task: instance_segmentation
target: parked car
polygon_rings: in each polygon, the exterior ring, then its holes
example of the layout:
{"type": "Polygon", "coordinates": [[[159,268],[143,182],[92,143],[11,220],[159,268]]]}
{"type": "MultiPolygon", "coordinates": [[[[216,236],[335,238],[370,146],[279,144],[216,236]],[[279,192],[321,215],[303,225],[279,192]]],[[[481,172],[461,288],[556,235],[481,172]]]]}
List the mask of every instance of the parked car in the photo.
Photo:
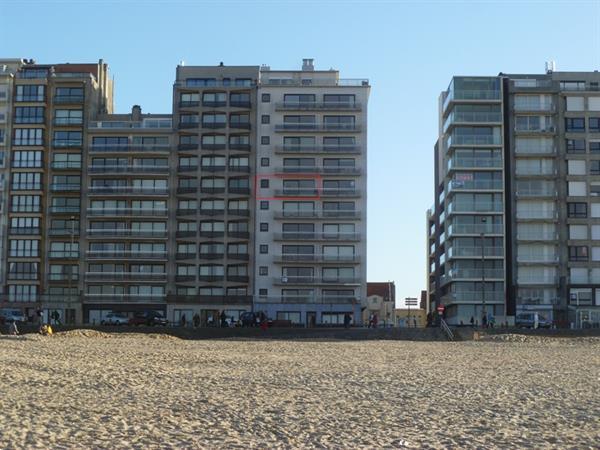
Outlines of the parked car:
{"type": "Polygon", "coordinates": [[[101,320],[101,325],[125,325],[129,324],[129,319],[125,314],[112,312],[108,314],[107,314],[104,319],[101,320]]]}
{"type": "Polygon", "coordinates": [[[16,309],[4,309],[0,311],[0,323],[10,323],[12,322],[23,323],[27,322],[27,318],[20,310],[16,309]]]}
{"type": "Polygon", "coordinates": [[[168,325],[168,320],[161,314],[155,311],[144,311],[142,312],[135,313],[133,317],[129,319],[129,325],[145,325],[149,326],[160,325],[164,326],[168,325]]]}
{"type": "Polygon", "coordinates": [[[537,324],[538,328],[551,328],[553,324],[551,320],[549,320],[537,313],[521,313],[516,316],[515,321],[515,325],[520,328],[534,328],[536,320],[537,318],[537,324]]]}

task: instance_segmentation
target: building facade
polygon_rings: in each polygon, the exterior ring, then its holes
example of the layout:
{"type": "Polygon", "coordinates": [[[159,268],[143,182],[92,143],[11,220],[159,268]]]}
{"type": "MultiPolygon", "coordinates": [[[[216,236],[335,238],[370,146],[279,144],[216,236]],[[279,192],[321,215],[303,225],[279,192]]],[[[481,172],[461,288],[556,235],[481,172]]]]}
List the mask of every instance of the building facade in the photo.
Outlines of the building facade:
{"type": "Polygon", "coordinates": [[[177,66],[171,114],[143,114],[140,106],[134,106],[129,114],[113,114],[113,91],[106,63],[41,65],[29,60],[3,60],[0,82],[0,152],[4,151],[4,206],[0,221],[7,224],[2,244],[7,250],[0,263],[6,274],[1,307],[21,308],[29,316],[40,307],[47,318],[55,310],[66,323],[99,323],[108,312],[160,311],[174,322],[199,314],[202,324],[211,324],[222,311],[235,321],[244,311],[262,311],[274,319],[288,319],[297,324],[337,324],[348,311],[359,317],[361,298],[366,296],[366,147],[368,80],[340,80],[337,70],[317,71],[307,59],[301,71],[274,71],[260,66],[177,66]]]}
{"type": "Polygon", "coordinates": [[[435,147],[435,203],[427,214],[428,244],[429,299],[431,308],[444,305],[447,322],[457,324],[482,320],[483,315],[493,315],[498,323],[512,320],[521,312],[537,312],[560,326],[597,324],[600,320],[600,232],[599,171],[594,169],[600,164],[600,75],[593,73],[556,72],[549,70],[543,75],[515,75],[501,74],[495,77],[454,77],[448,89],[440,97],[439,137],[435,147]]]}

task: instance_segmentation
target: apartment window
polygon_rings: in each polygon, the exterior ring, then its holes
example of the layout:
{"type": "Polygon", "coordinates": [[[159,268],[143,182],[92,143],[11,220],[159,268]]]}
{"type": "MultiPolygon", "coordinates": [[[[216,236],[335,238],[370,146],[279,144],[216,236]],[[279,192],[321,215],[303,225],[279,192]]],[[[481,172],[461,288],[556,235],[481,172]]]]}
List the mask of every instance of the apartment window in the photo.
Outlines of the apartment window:
{"type": "Polygon", "coordinates": [[[250,94],[248,93],[231,93],[230,96],[230,106],[241,107],[250,107],[250,94]]]}
{"type": "Polygon", "coordinates": [[[55,124],[60,125],[78,125],[83,123],[83,111],[76,109],[70,109],[60,110],[60,109],[55,111],[55,116],[54,120],[55,124]]]}
{"type": "Polygon", "coordinates": [[[324,103],[328,105],[341,106],[355,106],[355,95],[351,94],[343,94],[339,95],[329,94],[324,94],[323,99],[324,103]]]}
{"type": "Polygon", "coordinates": [[[264,223],[260,223],[260,231],[263,232],[268,232],[269,230],[269,225],[270,224],[262,222],[264,223]]]}
{"type": "Polygon", "coordinates": [[[82,145],[82,132],[78,131],[54,131],[54,144],[62,146],[77,145],[82,145]]]}
{"type": "Polygon", "coordinates": [[[589,147],[590,153],[600,153],[600,141],[594,142],[595,141],[591,141],[590,143],[589,141],[589,147]]]}
{"type": "Polygon", "coordinates": [[[323,116],[324,123],[324,127],[328,129],[340,130],[351,129],[355,128],[355,116],[323,116]]]}
{"type": "Polygon", "coordinates": [[[8,287],[9,301],[36,301],[37,297],[38,290],[36,285],[25,285],[17,284],[15,285],[9,285],[8,287]]]}
{"type": "Polygon", "coordinates": [[[262,289],[259,289],[259,296],[264,297],[268,296],[268,289],[264,288],[260,288],[262,289]]]}
{"type": "Polygon", "coordinates": [[[32,107],[28,106],[26,107],[16,107],[14,121],[18,124],[40,124],[44,123],[44,117],[45,107],[32,107]]]}
{"type": "Polygon", "coordinates": [[[206,113],[202,115],[202,122],[203,126],[210,127],[225,127],[226,123],[226,114],[222,113],[206,113]]]}
{"type": "Polygon", "coordinates": [[[16,87],[16,102],[44,102],[45,87],[44,85],[20,85],[16,87]]]}
{"type": "Polygon", "coordinates": [[[39,240],[34,240],[24,239],[22,240],[9,240],[9,256],[14,257],[39,257],[39,240]]]}
{"type": "Polygon", "coordinates": [[[592,132],[600,132],[600,118],[598,117],[594,117],[596,118],[589,118],[588,124],[589,126],[589,131],[592,132]]]}
{"type": "Polygon", "coordinates": [[[569,203],[567,204],[568,208],[568,217],[571,218],[586,218],[587,216],[587,203],[569,203]]]}
{"type": "Polygon", "coordinates": [[[214,78],[189,78],[185,80],[187,88],[188,87],[213,87],[217,85],[217,80],[214,78]]]}
{"type": "Polygon", "coordinates": [[[206,233],[211,235],[218,234],[224,234],[225,226],[224,222],[220,221],[205,221],[200,223],[200,233],[206,233]]]}
{"type": "Polygon", "coordinates": [[[262,276],[268,276],[268,266],[260,266],[259,269],[259,275],[262,276]]]}
{"type": "Polygon", "coordinates": [[[322,269],[323,282],[352,282],[354,279],[354,267],[326,267],[322,269]]]}
{"type": "Polygon", "coordinates": [[[263,93],[261,97],[261,101],[264,103],[269,103],[271,101],[271,97],[270,94],[266,93],[263,93]]]}
{"type": "Polygon", "coordinates": [[[600,175],[600,160],[591,160],[590,163],[590,175],[600,175]]]}
{"type": "MultiPolygon", "coordinates": [[[[81,168],[81,164],[82,156],[80,153],[53,153],[53,159],[52,164],[53,168],[81,168]]],[[[127,161],[125,158],[125,162],[127,161]]]]}
{"type": "Polygon", "coordinates": [[[242,233],[246,236],[249,232],[249,228],[248,223],[247,221],[232,221],[228,222],[228,234],[231,236],[242,233]]]}
{"type": "Polygon", "coordinates": [[[199,265],[199,275],[202,277],[224,277],[224,265],[208,264],[206,265],[199,265]]]}
{"type": "Polygon", "coordinates": [[[569,261],[588,261],[589,257],[588,256],[588,250],[587,246],[570,246],[568,247],[569,255],[569,261]]]}
{"type": "Polygon", "coordinates": [[[40,230],[40,219],[36,217],[12,217],[10,224],[10,233],[13,234],[25,235],[26,234],[38,234],[40,230]]]}
{"type": "Polygon", "coordinates": [[[323,143],[324,147],[328,148],[343,149],[352,149],[356,144],[356,140],[354,136],[350,136],[346,137],[323,137],[323,143]]]}
{"type": "Polygon", "coordinates": [[[240,170],[249,171],[249,158],[247,157],[230,157],[229,160],[229,169],[231,170],[235,170],[239,169],[240,170]]]}
{"type": "Polygon", "coordinates": [[[37,190],[41,189],[41,173],[37,172],[17,172],[12,174],[12,178],[11,189],[16,191],[17,190],[37,190]]]}
{"type": "Polygon", "coordinates": [[[263,188],[269,188],[269,180],[267,179],[261,179],[260,183],[260,187],[263,188]]]}
{"type": "Polygon", "coordinates": [[[566,142],[567,152],[570,153],[585,153],[585,140],[581,139],[567,139],[566,142]]]}
{"type": "Polygon", "coordinates": [[[269,201],[261,201],[260,204],[260,209],[263,210],[268,210],[269,208],[269,201]]]}
{"type": "Polygon", "coordinates": [[[41,212],[40,204],[41,200],[41,196],[33,195],[11,195],[11,212],[41,212]]]}
{"type": "Polygon", "coordinates": [[[30,262],[10,262],[9,265],[8,275],[8,279],[13,280],[37,280],[39,275],[38,268],[38,263],[30,262]]]}
{"type": "Polygon", "coordinates": [[[316,144],[316,138],[313,136],[298,137],[290,136],[285,136],[283,142],[284,148],[291,150],[300,150],[306,148],[314,148],[316,144]]]}
{"type": "Polygon", "coordinates": [[[226,106],[226,92],[204,92],[202,100],[204,106],[226,106]]]}
{"type": "Polygon", "coordinates": [[[14,151],[13,154],[12,164],[11,164],[13,168],[42,168],[42,158],[43,152],[39,151],[14,151]]]}
{"type": "Polygon", "coordinates": [[[259,247],[259,253],[262,254],[268,254],[268,249],[269,249],[268,245],[264,244],[261,244],[259,247]]]}
{"type": "Polygon", "coordinates": [[[262,115],[261,118],[261,123],[264,124],[269,124],[270,122],[270,115],[262,115]]]}
{"type": "Polygon", "coordinates": [[[30,146],[37,145],[35,146],[43,145],[43,129],[39,128],[22,128],[14,130],[14,136],[13,145],[18,146],[30,146]]]}
{"type": "Polygon", "coordinates": [[[200,206],[200,210],[206,212],[210,214],[211,212],[216,213],[224,211],[224,200],[216,199],[212,199],[210,200],[201,200],[200,206]]]}
{"type": "Polygon", "coordinates": [[[55,101],[59,101],[65,99],[82,101],[83,99],[84,92],[83,88],[79,87],[57,87],[55,93],[55,101]]]}
{"type": "Polygon", "coordinates": [[[200,98],[199,93],[181,93],[180,96],[180,106],[184,107],[187,106],[195,106],[199,104],[199,102],[200,98]]]}
{"type": "Polygon", "coordinates": [[[269,145],[270,143],[270,136],[261,136],[261,145],[269,145]]]}
{"type": "Polygon", "coordinates": [[[585,119],[583,118],[567,118],[565,119],[565,123],[566,131],[569,132],[585,132],[585,119]]]}
{"type": "Polygon", "coordinates": [[[261,158],[261,167],[269,167],[270,163],[270,159],[268,158],[261,158]]]}
{"type": "Polygon", "coordinates": [[[179,144],[182,145],[194,145],[198,144],[198,136],[196,135],[181,135],[179,138],[179,144]]]}
{"type": "Polygon", "coordinates": [[[244,150],[249,149],[250,145],[250,136],[248,135],[230,135],[229,140],[229,145],[231,149],[240,149],[244,150]]]}

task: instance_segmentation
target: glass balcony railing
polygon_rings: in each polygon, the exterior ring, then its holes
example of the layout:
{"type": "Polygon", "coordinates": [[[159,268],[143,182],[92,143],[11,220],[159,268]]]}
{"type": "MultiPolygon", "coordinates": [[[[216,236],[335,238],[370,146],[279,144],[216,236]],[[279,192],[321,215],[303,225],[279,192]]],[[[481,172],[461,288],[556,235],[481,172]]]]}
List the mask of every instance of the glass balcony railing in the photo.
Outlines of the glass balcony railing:
{"type": "Polygon", "coordinates": [[[503,160],[500,158],[488,158],[466,157],[453,157],[448,161],[448,166],[449,170],[455,169],[468,168],[466,169],[475,168],[497,168],[499,169],[503,167],[503,160]]]}
{"type": "Polygon", "coordinates": [[[448,187],[448,192],[463,190],[503,190],[503,184],[502,180],[450,180],[448,187]]]}
{"type": "Polygon", "coordinates": [[[504,247],[495,247],[483,246],[483,250],[481,246],[473,246],[471,247],[454,245],[448,249],[448,255],[450,258],[455,257],[478,258],[482,258],[482,249],[483,251],[483,257],[502,257],[504,254],[504,247]]]}
{"type": "Polygon", "coordinates": [[[503,212],[503,206],[502,202],[474,201],[476,202],[468,201],[452,201],[448,206],[448,213],[459,212],[503,212]]]}
{"type": "Polygon", "coordinates": [[[478,90],[470,89],[450,89],[447,93],[443,106],[443,110],[446,110],[449,104],[456,101],[475,101],[479,102],[484,101],[499,101],[501,98],[501,90],[477,89],[478,90]]]}
{"type": "Polygon", "coordinates": [[[498,123],[502,122],[502,112],[463,112],[453,111],[448,116],[444,124],[444,132],[451,126],[457,124],[464,124],[483,123],[487,124],[494,123],[498,123]]]}
{"type": "Polygon", "coordinates": [[[534,232],[517,232],[517,237],[516,235],[517,240],[526,241],[549,241],[558,240],[558,233],[554,231],[538,231],[534,232]]]}
{"type": "Polygon", "coordinates": [[[501,224],[450,224],[448,228],[447,234],[448,236],[461,235],[480,235],[483,233],[484,235],[495,234],[504,234],[504,226],[501,224]]]}
{"type": "Polygon", "coordinates": [[[557,219],[558,215],[557,211],[553,210],[545,209],[517,209],[517,213],[516,215],[517,219],[557,219]]]}
{"type": "Polygon", "coordinates": [[[499,134],[495,135],[483,135],[453,134],[448,137],[446,142],[448,147],[455,146],[467,146],[492,145],[497,146],[502,145],[502,138],[499,134]]]}

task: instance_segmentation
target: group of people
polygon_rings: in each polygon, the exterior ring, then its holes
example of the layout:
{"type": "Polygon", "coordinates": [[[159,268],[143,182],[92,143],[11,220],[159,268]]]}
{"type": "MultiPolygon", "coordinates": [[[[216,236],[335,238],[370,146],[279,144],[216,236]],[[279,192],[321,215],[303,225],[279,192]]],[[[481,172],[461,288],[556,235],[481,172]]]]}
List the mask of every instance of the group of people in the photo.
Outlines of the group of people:
{"type": "Polygon", "coordinates": [[[375,313],[371,313],[369,316],[368,324],[368,328],[377,328],[378,324],[378,315],[375,313]]]}
{"type": "MultiPolygon", "coordinates": [[[[484,328],[494,328],[495,324],[495,318],[491,313],[487,315],[484,311],[482,314],[481,321],[481,326],[484,328]]],[[[475,327],[479,325],[479,324],[472,315],[470,321],[471,327],[475,327]]]]}
{"type": "MultiPolygon", "coordinates": [[[[226,311],[221,311],[220,314],[214,313],[207,318],[207,326],[214,326],[218,323],[222,328],[226,328],[230,326],[228,322],[228,317],[225,312],[226,311]]],[[[192,318],[192,324],[194,328],[200,327],[201,323],[201,318],[199,314],[195,313],[192,318]]],[[[187,318],[185,314],[182,314],[180,318],[180,325],[184,328],[187,324],[187,318]]]]}

